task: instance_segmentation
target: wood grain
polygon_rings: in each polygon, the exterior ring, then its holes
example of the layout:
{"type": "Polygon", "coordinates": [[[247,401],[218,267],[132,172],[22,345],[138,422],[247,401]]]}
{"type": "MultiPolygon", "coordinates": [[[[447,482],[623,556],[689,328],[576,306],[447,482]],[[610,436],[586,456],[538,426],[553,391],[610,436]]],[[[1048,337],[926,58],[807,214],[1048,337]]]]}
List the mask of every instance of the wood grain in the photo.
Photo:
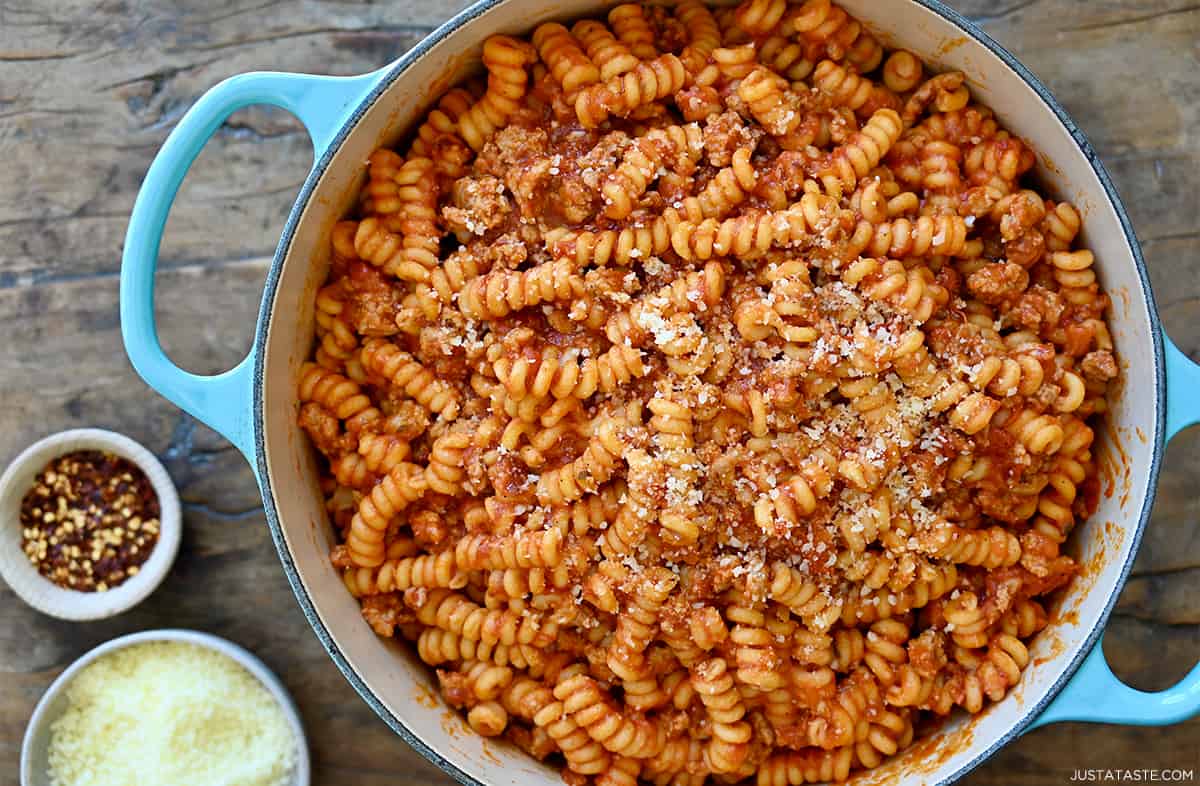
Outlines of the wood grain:
{"type": "MultiPolygon", "coordinates": [[[[255,69],[354,74],[390,61],[466,4],[460,0],[321,1],[1,0],[0,19],[0,326],[6,339],[0,346],[0,462],[46,432],[83,425],[116,428],[147,444],[165,461],[184,498],[186,532],[178,563],[162,589],[135,611],[110,621],[73,625],[39,616],[0,588],[0,783],[15,783],[21,735],[34,704],[52,678],[85,649],[116,635],[152,627],[192,627],[228,637],[259,653],[291,688],[310,732],[318,784],[451,783],[389,731],[354,694],[315,640],[291,596],[268,536],[252,475],[237,451],[147,389],[131,370],[120,346],[116,279],[125,224],[142,177],[173,124],[206,88],[232,74],[255,69]]],[[[1088,134],[1123,193],[1144,247],[1164,322],[1181,348],[1200,358],[1200,232],[1196,227],[1200,170],[1200,5],[1181,0],[960,0],[950,3],[977,21],[1043,78],[1088,134]]],[[[307,138],[295,119],[281,111],[257,108],[238,112],[218,131],[184,183],[163,244],[156,303],[163,343],[176,361],[197,372],[213,372],[232,366],[248,348],[262,279],[287,212],[312,158],[307,138]]],[[[1194,429],[1169,446],[1151,526],[1106,638],[1106,650],[1119,675],[1141,689],[1161,689],[1185,673],[1200,656],[1200,558],[1200,439],[1194,429]]],[[[1062,784],[1079,768],[1200,767],[1200,719],[1162,730],[1065,724],[1033,731],[966,778],[967,784],[1062,784]]]]}

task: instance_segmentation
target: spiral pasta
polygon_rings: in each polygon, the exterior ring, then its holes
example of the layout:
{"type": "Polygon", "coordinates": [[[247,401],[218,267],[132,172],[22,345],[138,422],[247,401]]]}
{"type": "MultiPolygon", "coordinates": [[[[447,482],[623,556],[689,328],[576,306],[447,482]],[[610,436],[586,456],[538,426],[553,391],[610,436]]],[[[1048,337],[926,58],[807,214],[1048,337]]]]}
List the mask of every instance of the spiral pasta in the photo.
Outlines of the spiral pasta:
{"type": "Polygon", "coordinates": [[[402,462],[395,467],[362,499],[352,520],[347,538],[347,543],[352,561],[361,566],[372,567],[382,563],[384,555],[384,537],[391,520],[402,510],[423,495],[427,488],[424,471],[418,465],[402,462]]]}
{"type": "Polygon", "coordinates": [[[494,374],[513,398],[553,396],[560,399],[569,397],[586,398],[598,391],[611,392],[632,379],[643,376],[647,370],[642,362],[640,352],[634,348],[619,344],[611,347],[598,357],[584,357],[577,351],[560,352],[554,347],[546,347],[531,360],[524,357],[513,358],[498,353],[493,365],[494,374]]]}
{"type": "Polygon", "coordinates": [[[746,212],[740,216],[723,220],[707,219],[699,223],[684,221],[679,224],[671,235],[671,247],[683,260],[703,260],[719,256],[735,255],[742,257],[762,256],[773,248],[795,246],[807,241],[815,241],[817,237],[835,229],[836,214],[835,201],[809,192],[797,203],[785,210],[773,212],[746,212]]]}
{"type": "Polygon", "coordinates": [[[671,126],[661,129],[653,129],[639,139],[625,152],[621,165],[606,178],[601,190],[606,203],[605,214],[614,219],[626,218],[633,210],[635,202],[646,190],[651,181],[667,163],[671,163],[676,171],[685,170],[699,158],[703,143],[700,128],[694,124],[683,126],[671,126]],[[673,163],[673,158],[680,163],[673,163]]]}
{"type": "Polygon", "coordinates": [[[418,265],[428,270],[437,266],[440,241],[440,232],[437,225],[438,184],[435,175],[435,164],[431,159],[422,157],[411,157],[394,174],[397,191],[398,210],[393,216],[385,217],[385,225],[403,235],[402,249],[398,258],[388,262],[401,267],[418,265]]]}
{"type": "Polygon", "coordinates": [[[532,41],[542,60],[546,63],[552,74],[566,92],[570,93],[598,81],[601,76],[599,68],[589,58],[578,41],[566,27],[556,23],[546,23],[533,30],[532,41]]]}
{"type": "Polygon", "coordinates": [[[455,548],[455,564],[464,570],[523,568],[528,567],[553,567],[562,560],[563,533],[557,529],[531,531],[518,536],[475,535],[465,537],[459,541],[455,548]]]}
{"type": "MultiPolygon", "coordinates": [[[[862,108],[871,98],[875,87],[870,80],[860,76],[853,71],[831,60],[823,60],[815,66],[812,76],[812,81],[817,88],[828,96],[835,105],[844,106],[856,111],[862,108]]],[[[899,115],[895,118],[899,124],[899,115]]]]}
{"type": "MultiPolygon", "coordinates": [[[[509,647],[518,644],[544,647],[552,641],[554,636],[554,627],[544,626],[540,617],[533,615],[523,615],[511,610],[485,609],[475,604],[462,595],[449,590],[434,590],[423,595],[416,607],[416,619],[423,624],[451,632],[466,640],[477,641],[488,645],[503,644],[509,647]]],[[[446,551],[449,563],[453,563],[453,555],[446,551]]]]}
{"type": "Polygon", "coordinates": [[[581,20],[572,27],[572,32],[586,49],[587,56],[599,68],[601,79],[608,80],[634,69],[639,62],[638,56],[634,54],[631,48],[617,38],[604,24],[594,20],[581,20]]]}
{"type": "Polygon", "coordinates": [[[488,71],[488,87],[483,97],[469,108],[458,120],[459,132],[472,149],[479,151],[484,144],[508,119],[520,107],[520,101],[526,93],[528,76],[524,69],[536,59],[535,50],[530,44],[507,36],[494,36],[485,42],[482,56],[484,65],[488,71]]]}
{"type": "Polygon", "coordinates": [[[828,166],[822,176],[826,189],[833,193],[840,193],[839,189],[852,190],[860,178],[864,177],[879,163],[899,137],[902,129],[899,115],[894,110],[885,108],[874,113],[860,131],[847,142],[830,153],[828,166]]]}
{"type": "Polygon", "coordinates": [[[471,151],[458,133],[458,121],[471,107],[474,99],[469,92],[461,88],[452,88],[439,99],[437,107],[431,111],[417,131],[412,144],[412,152],[416,155],[432,159],[440,175],[455,180],[465,174],[465,167],[471,151]]]}
{"type": "Polygon", "coordinates": [[[800,149],[814,141],[815,134],[803,124],[804,116],[786,81],[768,68],[758,65],[742,78],[737,87],[737,94],[763,129],[777,139],[784,148],[791,150],[800,149]]]}
{"type": "Polygon", "coordinates": [[[469,640],[448,631],[433,627],[428,627],[419,635],[416,645],[418,654],[425,663],[434,666],[449,662],[468,661],[478,661],[491,663],[500,666],[509,666],[522,669],[528,669],[537,665],[540,657],[536,648],[517,646],[511,647],[500,644],[492,646],[482,642],[469,640]]]}
{"type": "Polygon", "coordinates": [[[655,518],[659,501],[656,490],[665,484],[665,469],[644,450],[629,451],[625,457],[628,469],[625,499],[609,523],[602,537],[601,546],[606,556],[612,557],[629,553],[645,539],[650,522],[655,518]]]}
{"type": "Polygon", "coordinates": [[[458,303],[465,316],[477,319],[503,317],[512,312],[549,302],[582,297],[584,293],[583,278],[577,274],[571,261],[565,259],[540,265],[523,272],[507,270],[494,271],[467,282],[458,294],[458,303]]]}
{"type": "Polygon", "coordinates": [[[905,93],[914,89],[920,84],[923,73],[923,66],[919,59],[912,53],[906,50],[898,50],[889,55],[883,66],[883,79],[886,86],[891,90],[897,93],[905,93]]]}
{"type": "Polygon", "coordinates": [[[842,599],[836,594],[814,582],[808,581],[796,569],[777,562],[773,567],[772,578],[769,591],[772,598],[789,608],[793,613],[802,618],[811,629],[821,632],[826,631],[839,618],[843,604],[842,599]]]}
{"type": "Polygon", "coordinates": [[[453,555],[447,552],[436,556],[426,555],[385,561],[374,568],[366,567],[346,569],[345,584],[355,596],[371,595],[406,590],[415,587],[463,587],[466,582],[466,575],[455,569],[453,555]]]}
{"type": "Polygon", "coordinates": [[[670,542],[686,545],[695,543],[699,539],[701,518],[698,514],[695,498],[698,494],[699,466],[694,448],[693,419],[687,403],[658,395],[647,404],[652,416],[649,422],[658,458],[666,470],[665,483],[667,490],[659,519],[664,535],[670,542]]]}
{"type": "Polygon", "coordinates": [[[939,215],[935,217],[923,216],[914,221],[907,218],[900,218],[877,225],[864,221],[859,223],[851,238],[851,248],[861,255],[901,257],[934,255],[943,256],[959,256],[970,250],[966,240],[967,226],[960,216],[939,215]]]}
{"type": "Polygon", "coordinates": [[[684,0],[675,7],[675,15],[687,32],[688,43],[680,54],[681,61],[689,72],[693,74],[699,73],[705,66],[709,56],[721,43],[721,35],[718,23],[709,9],[700,0],[684,0]]]}
{"type": "Polygon", "coordinates": [[[653,639],[659,610],[679,579],[665,568],[648,573],[643,579],[629,609],[618,621],[606,658],[607,665],[628,687],[630,683],[647,677],[648,664],[644,652],[653,639]]]}
{"type": "Polygon", "coordinates": [[[590,265],[603,266],[613,264],[628,266],[640,260],[647,260],[662,253],[670,248],[672,227],[664,217],[659,217],[646,224],[624,227],[618,230],[610,229],[606,230],[574,232],[569,230],[553,231],[547,235],[546,242],[557,256],[573,259],[580,266],[590,265]]]}
{"type": "Polygon", "coordinates": [[[748,33],[755,35],[765,34],[775,28],[783,17],[788,5],[782,0],[744,0],[735,10],[734,14],[738,25],[748,33]]]}
{"type": "Polygon", "coordinates": [[[663,743],[663,729],[640,718],[633,718],[622,715],[609,705],[602,689],[591,677],[579,674],[562,681],[555,687],[554,695],[563,703],[563,712],[568,715],[595,740],[607,750],[626,758],[646,758],[658,752],[663,743]]]}
{"type": "Polygon", "coordinates": [[[659,54],[654,44],[656,36],[644,13],[642,6],[635,3],[626,3],[615,7],[608,13],[608,21],[617,38],[626,45],[636,57],[644,61],[652,59],[659,54]]]}
{"type": "Polygon", "coordinates": [[[377,635],[407,639],[475,734],[504,738],[561,771],[572,786],[696,786],[708,782],[777,786],[844,780],[902,753],[931,716],[1001,702],[1031,667],[1049,596],[1079,572],[1067,539],[1093,511],[1102,482],[1095,430],[1121,371],[1100,268],[1079,241],[1084,217],[1069,204],[1048,199],[1027,178],[1036,154],[975,100],[964,73],[935,71],[908,51],[889,51],[831,0],[748,0],[717,10],[689,0],[668,7],[619,4],[603,18],[539,23],[529,36],[492,36],[482,46],[485,77],[445,90],[403,147],[372,152],[353,211],[330,228],[329,277],[315,293],[313,359],[297,369],[297,421],[316,447],[337,573],[377,635]]]}
{"type": "Polygon", "coordinates": [[[367,370],[387,380],[390,385],[410,396],[423,406],[447,420],[453,420],[457,415],[459,408],[457,392],[445,383],[437,379],[414,358],[390,343],[382,340],[374,340],[367,343],[362,349],[362,363],[367,370]]]}
{"type": "Polygon", "coordinates": [[[706,761],[715,773],[724,773],[736,771],[748,755],[752,732],[750,724],[744,720],[746,709],[743,701],[735,688],[732,676],[728,673],[727,663],[722,658],[713,658],[697,665],[692,672],[692,685],[705,708],[712,725],[713,737],[709,740],[705,753],[706,761]]]}
{"type": "Polygon", "coordinates": [[[725,289],[725,270],[719,262],[709,261],[702,270],[692,272],[663,287],[649,297],[636,300],[629,307],[613,314],[605,323],[604,330],[606,337],[615,345],[627,345],[631,347],[640,347],[656,337],[654,329],[660,325],[660,320],[670,323],[681,312],[705,311],[718,305],[725,289]]]}
{"type": "Polygon", "coordinates": [[[302,368],[298,389],[300,402],[312,402],[320,405],[334,417],[344,422],[347,430],[358,431],[366,428],[375,421],[381,418],[381,414],[357,384],[351,380],[314,364],[307,364],[302,368]]]}
{"type": "Polygon", "coordinates": [[[807,0],[792,19],[792,25],[802,38],[821,48],[830,59],[839,61],[844,58],[862,73],[873,71],[882,60],[883,50],[879,43],[863,29],[862,25],[847,14],[844,10],[827,0],[807,0]]]}
{"type": "Polygon", "coordinates": [[[580,124],[586,128],[594,128],[612,115],[626,117],[639,108],[673,94],[683,87],[687,71],[678,56],[666,53],[650,61],[643,61],[630,71],[581,91],[575,103],[576,114],[580,124]]]}
{"type": "MultiPolygon", "coordinates": [[[[396,213],[402,206],[398,196],[399,186],[395,178],[405,161],[394,150],[382,149],[373,152],[368,159],[368,179],[363,189],[362,200],[365,213],[376,215],[388,215],[396,213]]],[[[431,128],[425,135],[432,136],[437,133],[431,128]]]]}
{"type": "Polygon", "coordinates": [[[583,454],[576,460],[562,467],[543,474],[538,481],[536,491],[538,500],[544,504],[560,504],[581,498],[586,493],[594,493],[600,486],[611,478],[616,469],[623,451],[619,430],[619,421],[607,420],[597,427],[596,433],[589,442],[583,454]]]}
{"type": "Polygon", "coordinates": [[[368,433],[360,437],[357,450],[362,459],[366,469],[373,473],[386,474],[411,456],[411,447],[410,442],[397,434],[379,433],[368,433]]]}
{"type": "Polygon", "coordinates": [[[732,154],[731,165],[718,171],[698,195],[684,199],[678,212],[689,221],[699,222],[707,218],[721,218],[728,214],[753,193],[757,185],[758,175],[751,162],[752,150],[743,146],[732,154]]]}

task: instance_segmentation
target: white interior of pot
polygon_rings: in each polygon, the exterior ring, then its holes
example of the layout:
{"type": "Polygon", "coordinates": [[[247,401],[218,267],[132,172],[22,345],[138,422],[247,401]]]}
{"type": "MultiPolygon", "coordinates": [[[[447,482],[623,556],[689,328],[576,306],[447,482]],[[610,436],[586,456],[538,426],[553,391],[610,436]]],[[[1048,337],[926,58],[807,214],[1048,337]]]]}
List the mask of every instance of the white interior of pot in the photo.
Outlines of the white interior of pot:
{"type": "MultiPolygon", "coordinates": [[[[463,25],[414,63],[366,113],[334,158],[303,215],[283,269],[269,323],[263,399],[268,482],[295,565],[320,618],[343,656],[384,706],[427,745],[471,777],[488,784],[559,784],[558,774],[504,743],[482,740],[440,701],[433,676],[406,644],[382,640],[369,629],[327,558],[333,540],[317,485],[316,465],[308,441],[296,424],[295,384],[300,364],[309,355],[313,334],[313,296],[327,272],[330,227],[348,212],[363,181],[365,159],[376,146],[399,142],[445,88],[476,68],[481,43],[490,33],[524,33],[543,20],[581,17],[607,7],[593,0],[548,4],[541,0],[510,0],[463,25]]],[[[1041,155],[1040,176],[1056,196],[1076,204],[1086,220],[1082,241],[1095,252],[1102,281],[1114,302],[1110,325],[1123,362],[1124,388],[1112,403],[1109,432],[1100,442],[1103,489],[1099,512],[1075,533],[1070,550],[1085,568],[1063,597],[1052,624],[1031,647],[1033,659],[1020,685],[1001,703],[972,719],[960,717],[882,768],[859,776],[856,782],[887,782],[905,775],[928,783],[952,775],[1008,733],[1063,675],[1110,598],[1128,555],[1147,487],[1156,422],[1155,373],[1151,326],[1143,291],[1116,214],[1085,156],[1035,91],[997,57],[940,16],[909,0],[848,0],[842,4],[889,46],[906,46],[940,69],[965,70],[976,98],[994,109],[1003,125],[1032,142],[1041,155]]]]}

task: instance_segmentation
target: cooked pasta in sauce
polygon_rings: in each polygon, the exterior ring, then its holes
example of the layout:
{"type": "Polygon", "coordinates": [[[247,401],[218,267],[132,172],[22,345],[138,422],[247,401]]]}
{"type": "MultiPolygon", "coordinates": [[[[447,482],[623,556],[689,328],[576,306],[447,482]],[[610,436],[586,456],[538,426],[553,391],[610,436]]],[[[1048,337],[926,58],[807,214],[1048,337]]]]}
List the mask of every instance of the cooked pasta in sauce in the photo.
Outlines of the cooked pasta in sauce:
{"type": "Polygon", "coordinates": [[[765,786],[843,779],[904,749],[921,719],[1002,700],[1029,662],[1028,642],[1047,622],[1044,596],[1067,583],[1078,567],[1062,548],[1074,525],[1095,510],[1098,483],[1091,445],[1117,365],[1090,252],[1076,246],[1080,213],[1041,194],[1027,178],[1036,154],[973,98],[961,72],[933,73],[909,51],[886,52],[866,29],[829,1],[750,0],[720,11],[688,0],[672,8],[623,4],[603,18],[540,25],[528,38],[493,36],[482,47],[486,77],[447,91],[404,147],[374,152],[356,214],[333,228],[330,278],[316,297],[317,349],[299,377],[300,421],[327,462],[323,489],[340,540],[331,557],[378,635],[408,638],[478,734],[506,737],[577,784],[693,784],[754,779],[765,786]]]}

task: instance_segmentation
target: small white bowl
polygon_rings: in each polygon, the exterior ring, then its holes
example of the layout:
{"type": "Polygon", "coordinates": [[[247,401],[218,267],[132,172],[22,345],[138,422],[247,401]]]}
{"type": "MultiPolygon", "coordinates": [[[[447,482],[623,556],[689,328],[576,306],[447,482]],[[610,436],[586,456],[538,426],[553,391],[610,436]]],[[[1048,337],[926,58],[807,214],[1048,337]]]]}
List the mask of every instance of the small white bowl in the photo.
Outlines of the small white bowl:
{"type": "Polygon", "coordinates": [[[242,647],[222,638],[202,632],[179,629],[159,629],[131,634],[111,640],[94,648],[76,660],[50,685],[35,708],[26,730],[22,744],[20,766],[20,786],[50,786],[48,758],[51,726],[68,708],[67,688],[74,677],[85,667],[104,655],[135,644],[166,641],[181,642],[208,648],[233,659],[260,681],[280,706],[294,735],[297,748],[291,786],[310,786],[311,767],[307,742],[300,716],[290,695],[281,681],[260,659],[242,647]]]}
{"type": "Polygon", "coordinates": [[[51,616],[74,621],[94,620],[112,616],[133,607],[153,592],[165,577],[177,555],[182,527],[178,494],[165,468],[149,450],[126,436],[102,429],[76,429],[53,434],[33,444],[15,458],[0,478],[0,577],[30,606],[51,616]],[[60,587],[39,573],[22,550],[19,520],[22,499],[47,464],[55,458],[79,450],[102,450],[124,457],[139,466],[153,485],[160,505],[160,527],[158,539],[150,556],[136,574],[115,587],[103,592],[84,592],[60,587]]]}

